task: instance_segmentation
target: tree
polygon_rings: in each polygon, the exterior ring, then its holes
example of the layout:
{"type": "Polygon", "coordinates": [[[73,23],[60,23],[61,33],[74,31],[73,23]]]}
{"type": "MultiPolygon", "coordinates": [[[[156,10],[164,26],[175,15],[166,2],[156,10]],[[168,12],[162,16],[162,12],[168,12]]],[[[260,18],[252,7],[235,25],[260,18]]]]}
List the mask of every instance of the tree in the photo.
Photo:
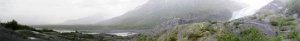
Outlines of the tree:
{"type": "Polygon", "coordinates": [[[11,22],[6,23],[5,27],[9,28],[13,30],[17,30],[19,26],[17,21],[16,20],[12,20],[11,22]]]}

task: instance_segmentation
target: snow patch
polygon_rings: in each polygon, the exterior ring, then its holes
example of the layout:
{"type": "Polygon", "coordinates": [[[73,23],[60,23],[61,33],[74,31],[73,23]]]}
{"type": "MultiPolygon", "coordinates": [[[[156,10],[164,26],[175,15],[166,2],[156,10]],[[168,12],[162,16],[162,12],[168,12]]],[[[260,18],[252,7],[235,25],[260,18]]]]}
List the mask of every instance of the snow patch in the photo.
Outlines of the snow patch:
{"type": "Polygon", "coordinates": [[[133,35],[137,34],[138,33],[128,32],[123,32],[119,33],[107,33],[110,34],[120,36],[124,36],[122,37],[133,35]]]}
{"type": "Polygon", "coordinates": [[[33,37],[28,37],[28,39],[29,39],[33,40],[38,38],[33,37]]]}
{"type": "Polygon", "coordinates": [[[274,0],[234,0],[234,1],[242,3],[244,3],[248,6],[240,10],[234,11],[233,14],[232,18],[229,20],[233,20],[247,16],[253,15],[254,14],[260,9],[266,5],[272,2],[274,0]]]}

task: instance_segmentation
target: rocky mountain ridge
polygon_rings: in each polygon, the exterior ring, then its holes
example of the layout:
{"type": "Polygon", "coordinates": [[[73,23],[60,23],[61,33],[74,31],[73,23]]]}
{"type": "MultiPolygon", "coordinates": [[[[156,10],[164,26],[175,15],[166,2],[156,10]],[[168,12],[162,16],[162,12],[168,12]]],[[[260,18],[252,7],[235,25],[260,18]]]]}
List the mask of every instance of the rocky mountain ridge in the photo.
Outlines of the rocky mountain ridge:
{"type": "Polygon", "coordinates": [[[297,7],[298,6],[300,6],[300,4],[296,4],[294,3],[299,3],[300,1],[296,0],[274,0],[274,1],[258,11],[255,15],[230,21],[218,21],[210,20],[212,21],[194,23],[192,23],[187,22],[192,20],[187,20],[183,21],[182,19],[174,19],[173,21],[165,22],[166,23],[159,26],[150,33],[148,32],[145,33],[140,35],[139,41],[298,41],[300,40],[299,35],[299,21],[297,15],[300,15],[297,12],[297,7]],[[291,6],[289,5],[293,5],[294,6],[291,6]],[[292,7],[295,6],[296,6],[296,7],[292,7]]]}
{"type": "Polygon", "coordinates": [[[147,3],[139,7],[134,10],[130,11],[127,13],[121,16],[108,20],[101,22],[98,23],[101,25],[123,25],[137,27],[153,27],[164,22],[171,20],[175,18],[180,18],[185,19],[189,18],[191,20],[198,20],[196,21],[190,21],[193,22],[198,22],[210,20],[220,20],[224,21],[229,19],[231,16],[232,11],[242,8],[237,5],[239,4],[235,4],[235,2],[223,0],[187,0],[189,1],[183,0],[149,0],[147,3]]]}

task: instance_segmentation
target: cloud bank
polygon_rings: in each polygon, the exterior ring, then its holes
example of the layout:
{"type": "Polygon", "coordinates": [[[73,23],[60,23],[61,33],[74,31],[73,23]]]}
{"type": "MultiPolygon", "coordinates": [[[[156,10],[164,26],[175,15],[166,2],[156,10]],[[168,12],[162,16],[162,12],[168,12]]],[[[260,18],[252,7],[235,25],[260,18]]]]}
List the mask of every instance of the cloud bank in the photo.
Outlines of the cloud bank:
{"type": "Polygon", "coordinates": [[[105,18],[109,18],[121,15],[128,11],[129,11],[141,5],[147,1],[148,0],[0,0],[0,21],[2,22],[9,21],[13,19],[17,20],[18,21],[23,24],[35,25],[42,24],[57,24],[63,22],[67,20],[70,20],[82,18],[90,16],[98,15],[101,16],[105,16],[105,18]]]}

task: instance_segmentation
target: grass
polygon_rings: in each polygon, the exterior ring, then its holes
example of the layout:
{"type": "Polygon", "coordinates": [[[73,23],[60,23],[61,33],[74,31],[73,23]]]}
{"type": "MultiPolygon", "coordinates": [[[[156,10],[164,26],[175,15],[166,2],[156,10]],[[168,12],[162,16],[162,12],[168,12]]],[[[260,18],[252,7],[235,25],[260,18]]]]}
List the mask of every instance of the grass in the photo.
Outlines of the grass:
{"type": "Polygon", "coordinates": [[[164,41],[177,41],[177,33],[171,33],[169,37],[166,37],[168,38],[164,41]]]}
{"type": "Polygon", "coordinates": [[[251,21],[252,20],[257,19],[257,17],[255,16],[250,16],[251,21]]]}
{"type": "Polygon", "coordinates": [[[239,38],[232,33],[231,33],[227,31],[223,31],[216,37],[218,41],[239,41],[239,38]]]}
{"type": "Polygon", "coordinates": [[[146,41],[146,35],[140,34],[138,36],[138,41],[146,41]]]}
{"type": "Polygon", "coordinates": [[[272,38],[269,39],[272,41],[283,41],[284,40],[284,36],[280,35],[279,36],[272,38]]]}
{"type": "Polygon", "coordinates": [[[275,13],[273,13],[269,11],[264,11],[265,14],[264,14],[257,16],[259,21],[262,21],[267,17],[274,14],[275,13]]]}
{"type": "Polygon", "coordinates": [[[234,28],[239,28],[239,25],[243,24],[243,22],[235,22],[232,24],[236,27],[234,28]]]}
{"type": "Polygon", "coordinates": [[[296,20],[292,17],[288,17],[286,18],[280,18],[272,20],[271,21],[271,25],[276,26],[283,27],[284,26],[288,26],[293,25],[291,26],[296,25],[295,21],[293,20],[296,20]]]}
{"type": "Polygon", "coordinates": [[[257,20],[261,21],[267,16],[258,16],[259,19],[257,20]]]}
{"type": "Polygon", "coordinates": [[[195,41],[199,39],[200,38],[204,38],[215,33],[216,32],[217,32],[212,26],[211,24],[216,24],[214,23],[194,23],[196,24],[192,24],[184,26],[182,25],[183,26],[178,26],[177,25],[176,30],[171,30],[171,32],[167,33],[163,33],[166,34],[167,34],[167,36],[163,36],[165,37],[161,40],[166,41],[195,41]],[[181,33],[179,33],[180,31],[178,33],[177,29],[181,27],[188,28],[184,30],[187,30],[187,32],[181,33]],[[180,37],[181,36],[183,37],[180,37]]]}
{"type": "Polygon", "coordinates": [[[137,38],[138,41],[158,41],[158,37],[150,37],[142,33],[143,34],[139,34],[137,38]]]}
{"type": "Polygon", "coordinates": [[[190,28],[191,28],[191,33],[190,31],[187,39],[191,41],[195,41],[199,38],[208,37],[206,36],[212,35],[218,31],[215,29],[215,25],[213,25],[218,23],[216,22],[210,22],[208,23],[196,23],[189,26],[187,27],[190,28]]]}
{"type": "Polygon", "coordinates": [[[294,18],[290,16],[285,17],[278,18],[271,20],[271,23],[270,21],[271,25],[276,26],[281,28],[278,28],[282,31],[285,31],[289,29],[293,29],[296,28],[297,24],[294,18]]]}
{"type": "Polygon", "coordinates": [[[288,38],[294,41],[300,41],[299,33],[297,31],[293,31],[289,33],[287,37],[288,38]]]}
{"type": "Polygon", "coordinates": [[[251,27],[250,29],[245,30],[240,33],[240,40],[243,41],[267,41],[268,40],[266,36],[262,33],[255,27],[251,27]]]}

